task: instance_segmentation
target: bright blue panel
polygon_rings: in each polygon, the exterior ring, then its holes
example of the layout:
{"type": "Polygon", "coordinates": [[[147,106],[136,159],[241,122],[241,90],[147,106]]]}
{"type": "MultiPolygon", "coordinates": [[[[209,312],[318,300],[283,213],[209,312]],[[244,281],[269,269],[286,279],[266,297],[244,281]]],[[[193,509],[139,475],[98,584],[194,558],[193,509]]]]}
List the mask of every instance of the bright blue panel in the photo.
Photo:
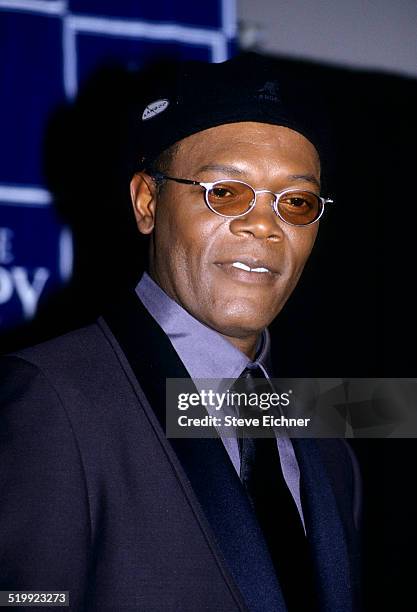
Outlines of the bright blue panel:
{"type": "Polygon", "coordinates": [[[33,309],[40,305],[48,295],[62,285],[60,266],[60,243],[59,239],[61,226],[52,207],[37,208],[0,205],[0,328],[6,328],[18,323],[23,319],[28,319],[33,313],[33,309]]]}
{"type": "Polygon", "coordinates": [[[0,11],[0,48],[2,60],[0,64],[0,81],[1,101],[0,124],[0,183],[37,184],[42,183],[42,145],[49,114],[64,97],[62,78],[62,68],[61,19],[24,13],[11,13],[0,11]]]}
{"type": "Polygon", "coordinates": [[[154,22],[172,22],[216,28],[221,27],[221,0],[212,0],[201,2],[194,0],[160,0],[156,1],[128,0],[117,2],[113,0],[70,0],[69,5],[72,12],[79,14],[99,15],[123,18],[148,20],[154,22]]]}

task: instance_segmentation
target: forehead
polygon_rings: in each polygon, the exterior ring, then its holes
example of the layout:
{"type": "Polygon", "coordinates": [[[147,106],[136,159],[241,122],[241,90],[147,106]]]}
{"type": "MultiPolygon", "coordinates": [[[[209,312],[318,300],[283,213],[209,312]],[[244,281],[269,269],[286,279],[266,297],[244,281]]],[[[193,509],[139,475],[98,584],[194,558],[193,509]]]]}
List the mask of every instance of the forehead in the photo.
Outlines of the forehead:
{"type": "Polygon", "coordinates": [[[241,123],[226,124],[202,131],[180,141],[175,158],[175,167],[179,170],[184,169],[197,170],[211,164],[232,164],[244,170],[271,172],[275,170],[288,168],[291,173],[306,172],[319,176],[320,170],[320,163],[318,154],[312,143],[299,133],[286,127],[253,122],[239,122],[241,123]]]}

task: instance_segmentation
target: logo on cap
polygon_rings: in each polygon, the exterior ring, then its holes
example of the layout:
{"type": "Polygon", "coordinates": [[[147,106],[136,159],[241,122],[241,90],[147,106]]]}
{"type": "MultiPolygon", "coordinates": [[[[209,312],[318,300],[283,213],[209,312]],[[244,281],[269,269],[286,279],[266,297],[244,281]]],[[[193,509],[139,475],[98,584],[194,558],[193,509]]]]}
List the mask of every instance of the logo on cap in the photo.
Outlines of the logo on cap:
{"type": "Polygon", "coordinates": [[[279,91],[279,87],[277,83],[272,81],[268,81],[263,84],[265,85],[257,91],[259,98],[265,100],[272,102],[280,102],[279,91]]]}
{"type": "Polygon", "coordinates": [[[142,120],[144,121],[152,118],[157,115],[166,110],[169,105],[169,100],[165,99],[159,99],[149,104],[145,109],[142,115],[142,120]]]}

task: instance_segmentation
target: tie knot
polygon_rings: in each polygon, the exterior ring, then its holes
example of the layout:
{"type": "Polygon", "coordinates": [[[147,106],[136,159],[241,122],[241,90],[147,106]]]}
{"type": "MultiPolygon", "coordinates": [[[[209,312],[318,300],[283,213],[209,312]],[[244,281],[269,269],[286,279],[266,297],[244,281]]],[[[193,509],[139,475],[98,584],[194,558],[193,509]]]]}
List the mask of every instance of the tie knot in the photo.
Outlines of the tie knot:
{"type": "Polygon", "coordinates": [[[234,388],[242,392],[260,395],[262,393],[269,393],[273,390],[269,380],[262,369],[259,365],[254,365],[252,366],[247,366],[239,378],[235,381],[234,388]]]}
{"type": "Polygon", "coordinates": [[[247,366],[241,375],[240,378],[246,378],[244,379],[253,378],[266,378],[265,374],[261,367],[256,364],[254,364],[250,366],[247,366]]]}
{"type": "Polygon", "coordinates": [[[264,372],[257,364],[250,367],[246,367],[239,378],[235,382],[231,390],[233,393],[233,403],[237,414],[240,420],[237,430],[237,434],[238,438],[267,438],[276,437],[270,424],[264,423],[264,415],[269,414],[269,400],[270,396],[273,391],[269,381],[264,372]]]}

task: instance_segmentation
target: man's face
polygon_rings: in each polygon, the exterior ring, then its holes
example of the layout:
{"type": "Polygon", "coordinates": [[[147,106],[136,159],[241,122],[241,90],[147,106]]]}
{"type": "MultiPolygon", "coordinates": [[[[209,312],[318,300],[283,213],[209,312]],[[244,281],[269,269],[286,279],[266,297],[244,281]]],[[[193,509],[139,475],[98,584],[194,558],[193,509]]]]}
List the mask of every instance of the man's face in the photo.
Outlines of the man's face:
{"type": "MultiPolygon", "coordinates": [[[[294,227],[283,222],[274,212],[271,206],[272,198],[270,194],[258,194],[255,208],[245,216],[233,219],[219,217],[205,205],[203,188],[167,181],[155,201],[155,215],[150,254],[150,274],[166,293],[200,321],[229,338],[247,338],[255,336],[277,316],[296,285],[315,240],[318,224],[302,227],[294,227]],[[270,272],[248,272],[232,266],[233,262],[242,262],[252,268],[267,268],[270,272]]],[[[215,127],[191,136],[181,142],[168,173],[171,176],[209,182],[225,178],[242,180],[257,189],[266,189],[276,192],[290,188],[302,189],[319,193],[320,167],[318,155],[313,145],[299,133],[284,127],[252,122],[243,122],[215,127]]]]}

